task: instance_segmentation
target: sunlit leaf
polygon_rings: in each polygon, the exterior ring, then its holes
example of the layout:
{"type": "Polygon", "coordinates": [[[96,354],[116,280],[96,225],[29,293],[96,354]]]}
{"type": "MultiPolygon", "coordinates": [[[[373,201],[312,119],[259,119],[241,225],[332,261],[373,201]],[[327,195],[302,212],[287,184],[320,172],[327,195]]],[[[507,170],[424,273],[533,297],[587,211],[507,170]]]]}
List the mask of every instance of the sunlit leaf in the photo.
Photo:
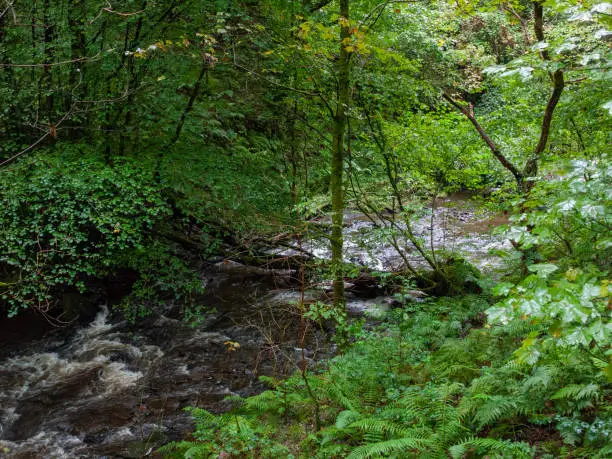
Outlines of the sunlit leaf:
{"type": "Polygon", "coordinates": [[[530,272],[536,273],[540,276],[546,277],[548,275],[558,270],[558,266],[548,263],[541,263],[537,264],[533,264],[527,267],[530,272]]]}

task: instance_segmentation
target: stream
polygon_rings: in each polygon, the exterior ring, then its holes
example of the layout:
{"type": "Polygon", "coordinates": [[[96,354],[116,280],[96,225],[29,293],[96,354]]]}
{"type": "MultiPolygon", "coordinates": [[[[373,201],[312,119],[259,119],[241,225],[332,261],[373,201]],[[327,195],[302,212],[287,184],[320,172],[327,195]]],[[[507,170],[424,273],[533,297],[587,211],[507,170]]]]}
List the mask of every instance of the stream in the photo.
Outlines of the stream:
{"type": "MultiPolygon", "coordinates": [[[[506,215],[496,215],[481,210],[471,198],[472,194],[459,192],[436,200],[435,206],[423,209],[421,214],[410,222],[415,237],[423,241],[423,247],[427,250],[433,246],[437,252],[459,253],[484,272],[491,273],[501,267],[501,258],[490,253],[491,250],[509,250],[512,245],[501,237],[490,232],[496,227],[509,222],[506,215]]],[[[375,216],[370,217],[362,213],[346,211],[344,217],[344,260],[375,271],[397,271],[403,269],[405,264],[402,257],[389,241],[390,222],[392,215],[386,214],[383,219],[375,216]]],[[[313,237],[305,237],[301,247],[318,258],[331,259],[331,249],[325,237],[313,237]]],[[[400,235],[397,239],[404,255],[410,264],[416,268],[428,268],[427,264],[408,239],[400,235]]],[[[292,248],[272,252],[281,255],[289,255],[300,253],[292,248]]],[[[403,231],[407,226],[402,222],[397,220],[396,228],[403,231]]],[[[326,225],[331,224],[331,219],[327,217],[316,222],[326,225]]],[[[295,240],[292,245],[298,246],[295,240]]]]}
{"type": "MultiPolygon", "coordinates": [[[[183,408],[187,406],[199,406],[218,413],[227,408],[224,398],[231,394],[250,395],[265,389],[258,379],[260,375],[286,375],[294,371],[302,354],[299,315],[295,307],[300,295],[287,281],[287,273],[245,268],[233,262],[221,261],[200,273],[207,292],[198,303],[208,312],[197,326],[188,325],[182,318],[182,310],[171,305],[154,315],[129,323],[105,304],[97,305],[72,326],[56,329],[37,316],[0,320],[0,458],[30,459],[49,458],[132,458],[152,456],[156,448],[168,441],[184,438],[194,426],[183,408]]],[[[489,228],[504,223],[503,218],[477,215],[467,199],[451,198],[423,217],[414,224],[416,234],[427,237],[432,234],[434,247],[460,250],[482,269],[492,269],[499,265],[499,260],[487,254],[490,248],[505,248],[502,240],[489,234],[489,228]]],[[[347,260],[379,270],[396,269],[401,262],[396,252],[372,231],[375,225],[363,215],[354,213],[347,216],[345,239],[347,260]]],[[[322,330],[309,329],[304,332],[305,353],[311,364],[335,352],[322,330]]],[[[356,316],[390,306],[389,298],[366,299],[350,297],[346,306],[356,316]]],[[[303,247],[319,257],[327,258],[330,252],[323,240],[306,240],[303,247]]],[[[308,292],[307,301],[315,301],[324,297],[324,288],[308,292]]],[[[409,260],[419,263],[418,257],[409,251],[409,260]]],[[[277,253],[292,253],[286,249],[277,253]]]]}

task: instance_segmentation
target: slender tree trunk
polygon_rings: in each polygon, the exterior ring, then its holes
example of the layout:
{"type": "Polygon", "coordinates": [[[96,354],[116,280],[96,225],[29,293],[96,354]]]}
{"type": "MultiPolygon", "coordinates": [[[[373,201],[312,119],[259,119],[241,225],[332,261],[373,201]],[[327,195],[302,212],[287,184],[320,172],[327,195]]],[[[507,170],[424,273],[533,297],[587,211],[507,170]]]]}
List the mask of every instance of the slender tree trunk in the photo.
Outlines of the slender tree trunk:
{"type": "Polygon", "coordinates": [[[333,284],[333,301],[335,307],[344,310],[345,302],[343,267],[343,233],[344,190],[343,185],[344,159],[345,153],[344,140],[346,129],[346,114],[349,104],[350,66],[350,53],[346,50],[347,43],[350,38],[349,19],[349,0],[340,0],[340,49],[337,64],[338,83],[336,112],[333,119],[331,173],[330,188],[332,208],[332,233],[331,237],[333,284]]]}
{"type": "MultiPolygon", "coordinates": [[[[134,55],[129,55],[127,62],[127,69],[129,76],[129,84],[131,91],[128,95],[126,113],[122,131],[121,132],[119,140],[119,150],[121,155],[125,154],[129,142],[133,141],[134,137],[130,132],[133,127],[132,124],[132,120],[133,110],[130,108],[134,106],[135,94],[134,90],[138,85],[140,78],[140,76],[136,70],[136,60],[134,55]]],[[[130,46],[133,51],[139,47],[143,23],[143,14],[141,14],[137,21],[134,36],[130,46]]],[[[144,0],[141,7],[142,12],[147,9],[147,0],[144,0]]],[[[139,130],[136,125],[136,130],[139,130]]]]}
{"type": "Polygon", "coordinates": [[[183,111],[176,127],[174,135],[164,149],[160,149],[156,159],[155,178],[156,183],[161,183],[162,177],[161,173],[162,171],[164,152],[171,148],[175,144],[178,142],[185,122],[189,114],[192,110],[197,99],[200,94],[202,83],[206,76],[206,81],[208,81],[208,74],[210,67],[210,63],[208,60],[204,59],[201,69],[187,104],[183,111]]]}
{"type": "MultiPolygon", "coordinates": [[[[533,153],[528,159],[522,172],[524,179],[522,192],[528,193],[533,187],[535,183],[534,180],[538,173],[538,162],[547,145],[554,112],[557,105],[560,100],[565,85],[564,74],[563,70],[559,69],[550,74],[553,90],[550,96],[543,116],[538,143],[533,153]]],[[[544,16],[542,3],[538,2],[534,2],[534,31],[538,41],[544,41],[544,16]]],[[[547,50],[541,50],[541,58],[548,61],[550,58],[547,50]]]]}
{"type": "MultiPolygon", "coordinates": [[[[71,48],[71,59],[75,61],[86,56],[86,39],[84,31],[83,22],[86,15],[84,0],[69,0],[68,23],[70,32],[71,48]]],[[[70,92],[67,92],[64,103],[64,109],[66,112],[70,110],[73,104],[75,94],[79,99],[79,95],[87,93],[86,88],[86,80],[84,74],[86,63],[82,63],[70,71],[68,79],[70,92]]],[[[79,123],[71,121],[68,126],[72,128],[70,134],[71,140],[75,140],[82,135],[76,128],[85,125],[83,122],[79,123]]]]}
{"type": "Polygon", "coordinates": [[[204,78],[208,71],[210,66],[208,61],[204,60],[199,74],[187,104],[185,108],[182,113],[176,128],[175,133],[170,142],[170,146],[171,145],[175,144],[179,139],[185,122],[187,117],[192,110],[196,100],[200,94],[201,85],[204,78]]]}
{"type": "Polygon", "coordinates": [[[50,17],[50,5],[49,0],[45,0],[43,4],[43,17],[44,39],[44,61],[43,74],[41,80],[41,87],[46,93],[43,100],[46,113],[49,123],[52,123],[54,118],[54,94],[52,88],[53,78],[51,67],[54,57],[53,43],[55,36],[55,28],[53,24],[53,20],[50,17]]]}

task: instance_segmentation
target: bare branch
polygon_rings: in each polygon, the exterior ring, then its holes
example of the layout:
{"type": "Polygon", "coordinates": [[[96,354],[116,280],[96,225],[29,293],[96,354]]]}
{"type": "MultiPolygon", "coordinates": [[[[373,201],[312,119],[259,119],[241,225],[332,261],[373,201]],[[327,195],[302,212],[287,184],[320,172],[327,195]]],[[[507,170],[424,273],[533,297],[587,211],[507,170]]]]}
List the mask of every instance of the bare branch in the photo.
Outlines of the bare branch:
{"type": "Polygon", "coordinates": [[[13,1],[9,1],[7,0],[4,2],[6,6],[5,9],[0,12],[0,19],[9,11],[11,11],[13,18],[13,22],[16,23],[17,19],[15,11],[13,7],[13,1]]]}
{"type": "Polygon", "coordinates": [[[51,63],[20,64],[4,63],[0,63],[0,67],[13,67],[24,68],[43,67],[45,68],[69,64],[84,62],[94,61],[99,59],[101,53],[99,51],[97,54],[91,57],[82,57],[75,59],[51,63]]]}
{"type": "Polygon", "coordinates": [[[30,151],[50,136],[55,137],[57,129],[72,113],[72,108],[59,120],[55,123],[49,125],[49,128],[44,135],[35,142],[23,150],[19,152],[11,157],[1,162],[0,163],[0,167],[4,166],[9,163],[26,153],[30,151]]]}
{"type": "Polygon", "coordinates": [[[101,8],[97,14],[89,23],[92,24],[105,12],[116,15],[122,17],[128,17],[136,15],[143,13],[146,9],[142,9],[138,11],[132,12],[120,12],[114,10],[110,1],[106,1],[106,6],[101,8]]]}
{"type": "Polygon", "coordinates": [[[523,38],[525,46],[528,47],[531,45],[531,39],[527,25],[526,20],[521,17],[511,4],[502,4],[502,8],[513,16],[517,19],[520,25],[521,29],[523,33],[523,38]]]}
{"type": "Polygon", "coordinates": [[[485,131],[476,118],[474,112],[472,104],[466,107],[454,100],[447,92],[443,93],[443,98],[463,114],[466,116],[476,129],[480,136],[488,146],[492,153],[501,164],[505,168],[512,173],[519,185],[522,183],[523,178],[522,174],[514,164],[507,158],[503,154],[497,145],[485,131]]]}
{"type": "Polygon", "coordinates": [[[332,0],[319,0],[319,1],[312,5],[311,5],[308,7],[310,12],[314,12],[326,6],[332,2],[332,0]]]}

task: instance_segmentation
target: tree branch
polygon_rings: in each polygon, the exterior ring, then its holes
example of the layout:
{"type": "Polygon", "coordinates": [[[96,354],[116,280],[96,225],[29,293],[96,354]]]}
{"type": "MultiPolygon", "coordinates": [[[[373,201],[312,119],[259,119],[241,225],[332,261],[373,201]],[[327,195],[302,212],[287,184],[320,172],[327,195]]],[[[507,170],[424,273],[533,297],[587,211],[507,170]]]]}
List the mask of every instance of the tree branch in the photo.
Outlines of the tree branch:
{"type": "Polygon", "coordinates": [[[443,93],[443,98],[468,118],[498,161],[502,164],[502,166],[512,173],[517,183],[520,187],[523,180],[523,175],[513,163],[507,158],[503,154],[499,148],[476,119],[471,103],[468,107],[463,106],[453,99],[447,92],[443,93]]]}
{"type": "Polygon", "coordinates": [[[531,39],[529,34],[529,30],[526,23],[526,20],[521,17],[511,4],[503,4],[502,9],[508,12],[518,20],[523,34],[523,38],[525,47],[529,47],[531,44],[531,39]]]}

